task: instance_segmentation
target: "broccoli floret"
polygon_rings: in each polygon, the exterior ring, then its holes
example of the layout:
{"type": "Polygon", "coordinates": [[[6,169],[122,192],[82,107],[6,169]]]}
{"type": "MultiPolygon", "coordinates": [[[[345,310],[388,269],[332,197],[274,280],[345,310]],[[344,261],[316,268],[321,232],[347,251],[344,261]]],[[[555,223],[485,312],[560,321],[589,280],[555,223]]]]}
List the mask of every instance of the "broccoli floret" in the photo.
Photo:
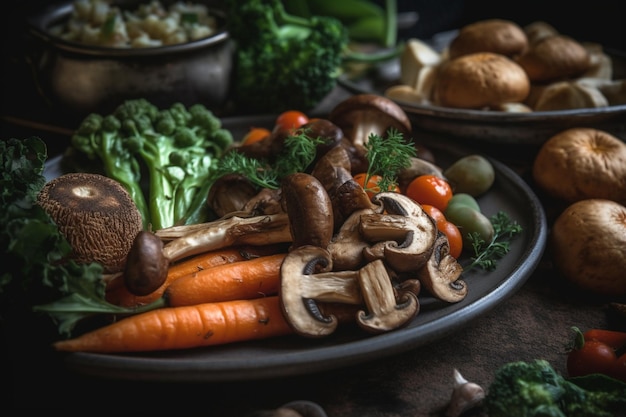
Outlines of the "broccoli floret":
{"type": "Polygon", "coordinates": [[[612,417],[615,411],[626,405],[626,384],[608,377],[604,378],[601,374],[593,377],[598,379],[594,384],[578,385],[575,379],[568,380],[561,376],[546,360],[537,360],[528,362],[521,361],[508,363],[498,369],[490,386],[484,404],[487,414],[492,417],[612,417]]]}
{"type": "Polygon", "coordinates": [[[109,115],[90,114],[81,123],[72,138],[72,146],[89,157],[100,159],[106,175],[119,181],[129,192],[143,216],[145,227],[157,230],[186,220],[191,213],[197,214],[202,205],[209,186],[207,181],[213,168],[212,161],[234,142],[231,133],[222,128],[221,120],[202,104],[194,104],[188,109],[181,103],[175,103],[165,109],[160,109],[145,99],[126,100],[109,115]]]}
{"type": "Polygon", "coordinates": [[[334,88],[342,58],[342,54],[348,43],[347,31],[340,21],[334,18],[323,16],[314,16],[308,19],[288,14],[279,0],[229,1],[229,33],[236,43],[235,66],[233,90],[233,99],[238,107],[245,111],[279,112],[290,108],[311,109],[334,88]]]}

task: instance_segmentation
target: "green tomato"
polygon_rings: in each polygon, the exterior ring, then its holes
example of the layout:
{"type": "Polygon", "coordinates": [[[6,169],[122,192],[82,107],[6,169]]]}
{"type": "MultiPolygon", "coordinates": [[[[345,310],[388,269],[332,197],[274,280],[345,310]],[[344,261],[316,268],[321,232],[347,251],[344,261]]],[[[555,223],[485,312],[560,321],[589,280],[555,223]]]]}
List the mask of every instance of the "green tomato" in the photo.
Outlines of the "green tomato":
{"type": "Polygon", "coordinates": [[[477,211],[481,212],[481,209],[476,199],[471,195],[467,193],[455,193],[448,202],[448,207],[447,205],[446,211],[450,206],[459,205],[464,205],[469,207],[477,211]]]}
{"type": "Polygon", "coordinates": [[[455,193],[467,193],[473,196],[477,196],[482,194],[488,190],[493,185],[495,178],[495,172],[492,163],[484,157],[479,155],[474,154],[463,157],[459,159],[444,171],[444,175],[452,186],[455,193]]]}
{"type": "Polygon", "coordinates": [[[470,249],[472,242],[468,236],[473,233],[478,233],[482,240],[489,243],[493,238],[495,232],[491,221],[484,215],[480,212],[468,206],[457,204],[447,208],[445,213],[446,219],[455,224],[460,230],[462,235],[464,248],[465,247],[470,249]]]}

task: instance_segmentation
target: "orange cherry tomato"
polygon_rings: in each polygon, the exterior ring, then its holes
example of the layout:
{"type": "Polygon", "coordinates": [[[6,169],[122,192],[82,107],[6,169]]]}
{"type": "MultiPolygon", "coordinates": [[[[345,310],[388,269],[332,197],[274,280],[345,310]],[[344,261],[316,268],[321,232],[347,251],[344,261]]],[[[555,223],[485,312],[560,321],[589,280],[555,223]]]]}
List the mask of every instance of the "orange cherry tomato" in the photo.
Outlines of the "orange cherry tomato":
{"type": "Polygon", "coordinates": [[[443,212],[437,208],[431,205],[427,204],[421,204],[422,208],[430,217],[434,219],[439,229],[442,223],[447,221],[443,212]]]}
{"type": "Polygon", "coordinates": [[[444,212],[453,193],[452,188],[446,180],[435,175],[420,175],[411,181],[407,187],[405,195],[411,198],[421,204],[427,204],[435,207],[444,212]]]}
{"type": "Polygon", "coordinates": [[[269,129],[258,127],[252,127],[244,137],[242,141],[242,145],[249,145],[253,143],[258,142],[268,137],[271,133],[269,129]]]}
{"type": "Polygon", "coordinates": [[[275,124],[277,129],[291,130],[299,128],[305,124],[309,122],[308,116],[302,112],[295,110],[289,110],[280,114],[277,118],[275,124]]]}
{"type": "Polygon", "coordinates": [[[449,244],[450,250],[450,255],[457,259],[460,257],[463,249],[463,240],[462,235],[458,227],[449,221],[445,220],[438,225],[438,229],[447,236],[449,244]]]}
{"type": "MultiPolygon", "coordinates": [[[[382,178],[380,175],[374,174],[370,176],[366,183],[365,183],[367,175],[366,173],[359,173],[353,177],[358,184],[365,190],[367,195],[371,198],[376,194],[380,192],[380,188],[378,184],[382,178]]],[[[397,185],[388,187],[388,191],[400,192],[400,188],[397,185]]]]}

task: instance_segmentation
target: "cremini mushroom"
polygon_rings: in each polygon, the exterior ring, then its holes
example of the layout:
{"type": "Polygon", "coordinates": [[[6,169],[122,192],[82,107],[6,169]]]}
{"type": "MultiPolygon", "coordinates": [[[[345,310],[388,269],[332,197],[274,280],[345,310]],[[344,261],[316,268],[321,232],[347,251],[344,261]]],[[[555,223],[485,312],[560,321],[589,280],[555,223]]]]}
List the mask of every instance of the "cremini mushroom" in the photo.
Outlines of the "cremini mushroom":
{"type": "Polygon", "coordinates": [[[371,333],[382,333],[402,327],[409,323],[419,313],[419,302],[417,296],[409,291],[404,292],[397,298],[388,272],[382,260],[376,260],[359,269],[358,280],[367,310],[360,310],[357,316],[357,322],[360,327],[371,333]]]}
{"type": "Polygon", "coordinates": [[[317,178],[307,173],[297,172],[287,176],[281,181],[282,203],[285,211],[288,215],[293,242],[292,249],[300,246],[311,245],[326,248],[330,242],[334,232],[333,211],[331,200],[323,186],[317,178]]]}
{"type": "Polygon", "coordinates": [[[339,230],[333,237],[328,247],[328,249],[331,255],[334,267],[338,270],[357,269],[363,266],[366,262],[364,251],[370,246],[369,242],[365,241],[360,232],[361,216],[374,213],[373,208],[364,208],[353,212],[342,224],[339,230]]]}
{"type": "Polygon", "coordinates": [[[468,290],[466,283],[460,277],[463,271],[462,267],[453,256],[450,255],[450,247],[447,237],[439,231],[430,257],[426,263],[417,273],[418,278],[423,286],[435,297],[440,300],[452,303],[458,302],[462,300],[466,297],[468,290]]]}
{"type": "Polygon", "coordinates": [[[153,233],[149,231],[141,231],[136,236],[129,252],[123,275],[126,288],[133,294],[140,296],[150,294],[161,286],[165,281],[167,276],[170,263],[163,255],[163,241],[153,233]]]}
{"type": "Polygon", "coordinates": [[[372,94],[356,94],[342,101],[330,111],[328,119],[342,129],[346,138],[354,145],[361,146],[366,144],[370,135],[375,134],[384,137],[390,128],[394,128],[408,138],[412,130],[411,123],[408,116],[400,106],[390,99],[380,95],[372,94]]]}
{"type": "Polygon", "coordinates": [[[346,270],[334,272],[330,253],[324,248],[309,245],[296,248],[288,253],[281,266],[281,284],[279,292],[281,307],[287,321],[297,334],[314,338],[326,336],[334,332],[338,325],[339,321],[334,315],[324,315],[316,302],[362,305],[363,300],[358,281],[359,271],[346,270]]]}
{"type": "Polygon", "coordinates": [[[121,184],[114,180],[101,175],[88,173],[68,173],[51,180],[44,185],[37,198],[38,203],[58,226],[61,233],[72,247],[72,256],[75,261],[81,263],[97,262],[102,265],[105,273],[118,273],[123,271],[129,251],[135,237],[143,228],[141,215],[129,194],[121,184]]]}
{"type": "Polygon", "coordinates": [[[465,25],[459,31],[457,35],[453,38],[448,47],[448,54],[450,59],[478,52],[488,52],[500,54],[509,57],[514,57],[525,51],[528,46],[528,39],[526,34],[522,28],[516,23],[512,21],[503,19],[485,19],[465,25]]]}
{"type": "Polygon", "coordinates": [[[388,192],[377,193],[373,198],[374,202],[380,203],[385,212],[366,214],[360,215],[359,233],[364,239],[372,244],[363,249],[365,258],[369,261],[382,258],[396,272],[416,271],[422,267],[431,256],[437,233],[436,223],[422,208],[418,203],[400,193],[388,192]]]}

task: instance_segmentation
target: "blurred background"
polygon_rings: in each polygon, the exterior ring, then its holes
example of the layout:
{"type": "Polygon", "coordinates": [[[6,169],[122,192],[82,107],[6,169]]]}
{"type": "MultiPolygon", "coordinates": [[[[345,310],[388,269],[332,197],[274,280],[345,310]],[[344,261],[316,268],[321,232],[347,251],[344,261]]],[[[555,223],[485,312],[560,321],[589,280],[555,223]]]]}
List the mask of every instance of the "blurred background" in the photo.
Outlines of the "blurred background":
{"type": "MultiPolygon", "coordinates": [[[[405,17],[417,16],[415,23],[399,30],[399,39],[417,38],[428,40],[438,33],[455,29],[479,20],[497,17],[514,21],[523,26],[538,20],[547,22],[560,32],[580,41],[598,42],[608,50],[626,52],[626,27],[624,23],[623,2],[619,0],[597,0],[575,6],[573,2],[562,0],[549,1],[549,9],[545,0],[531,0],[512,2],[489,0],[398,0],[398,12],[405,17]]],[[[43,102],[34,85],[31,66],[25,64],[33,44],[26,35],[26,17],[54,3],[49,0],[12,0],[4,3],[4,10],[0,15],[2,32],[2,138],[22,134],[13,123],[7,123],[7,118],[32,119],[45,125],[58,126],[69,125],[51,112],[43,102]]],[[[384,0],[376,0],[380,5],[384,5],[384,0]]]]}

